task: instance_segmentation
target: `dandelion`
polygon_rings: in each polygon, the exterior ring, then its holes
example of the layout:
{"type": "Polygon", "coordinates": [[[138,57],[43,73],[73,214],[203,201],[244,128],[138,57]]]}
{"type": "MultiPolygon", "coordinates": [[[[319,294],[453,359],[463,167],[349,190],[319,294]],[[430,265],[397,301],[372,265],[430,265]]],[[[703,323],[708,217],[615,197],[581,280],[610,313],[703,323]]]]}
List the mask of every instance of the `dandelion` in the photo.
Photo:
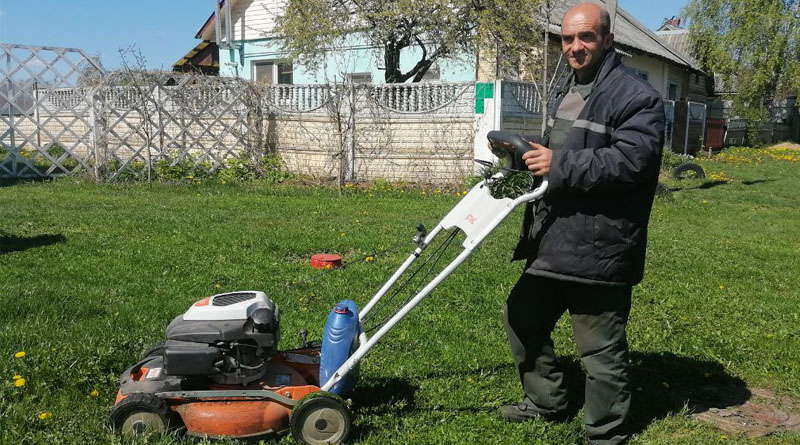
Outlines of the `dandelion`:
{"type": "Polygon", "coordinates": [[[221,289],[222,285],[218,283],[216,285],[215,283],[215,288],[219,289],[220,287],[221,289]]]}
{"type": "Polygon", "coordinates": [[[21,379],[22,379],[22,376],[20,375],[14,375],[13,378],[14,381],[21,379]]]}
{"type": "Polygon", "coordinates": [[[46,411],[44,412],[43,412],[38,415],[38,419],[42,420],[46,420],[52,417],[52,413],[46,411]]]}
{"type": "Polygon", "coordinates": [[[226,183],[225,179],[224,181],[223,179],[221,182],[222,185],[225,185],[226,183]]]}
{"type": "Polygon", "coordinates": [[[15,387],[19,388],[25,386],[27,382],[26,379],[22,378],[18,379],[17,378],[14,382],[15,387]]]}
{"type": "Polygon", "coordinates": [[[341,232],[340,235],[341,237],[345,237],[346,236],[346,232],[341,232]]]}
{"type": "Polygon", "coordinates": [[[99,391],[97,389],[93,389],[90,393],[89,396],[95,398],[99,396],[99,391]]]}
{"type": "Polygon", "coordinates": [[[22,358],[26,356],[26,352],[24,351],[18,351],[20,352],[16,352],[14,355],[15,358],[22,358]]]}
{"type": "Polygon", "coordinates": [[[725,286],[723,285],[719,285],[719,289],[725,289],[725,286]]]}
{"type": "Polygon", "coordinates": [[[472,377],[469,377],[468,376],[467,381],[471,383],[475,381],[474,380],[472,377]]]}
{"type": "Polygon", "coordinates": [[[366,262],[370,262],[374,261],[374,257],[372,256],[368,256],[363,260],[366,262]]]}

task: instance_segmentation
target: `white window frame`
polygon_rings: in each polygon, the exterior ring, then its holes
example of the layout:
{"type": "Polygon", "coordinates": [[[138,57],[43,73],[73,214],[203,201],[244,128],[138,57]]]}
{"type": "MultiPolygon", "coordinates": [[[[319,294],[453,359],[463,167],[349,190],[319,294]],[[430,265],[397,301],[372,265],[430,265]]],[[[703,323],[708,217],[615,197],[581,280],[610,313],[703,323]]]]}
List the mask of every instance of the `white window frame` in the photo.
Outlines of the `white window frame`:
{"type": "MultiPolygon", "coordinates": [[[[272,64],[272,74],[273,84],[280,84],[279,79],[279,65],[288,63],[292,63],[288,60],[284,59],[263,59],[261,60],[255,60],[251,61],[251,80],[256,81],[257,79],[256,74],[256,70],[257,66],[261,65],[272,64]]],[[[292,66],[292,82],[288,83],[290,84],[294,82],[293,75],[294,70],[294,66],[292,66]]]]}

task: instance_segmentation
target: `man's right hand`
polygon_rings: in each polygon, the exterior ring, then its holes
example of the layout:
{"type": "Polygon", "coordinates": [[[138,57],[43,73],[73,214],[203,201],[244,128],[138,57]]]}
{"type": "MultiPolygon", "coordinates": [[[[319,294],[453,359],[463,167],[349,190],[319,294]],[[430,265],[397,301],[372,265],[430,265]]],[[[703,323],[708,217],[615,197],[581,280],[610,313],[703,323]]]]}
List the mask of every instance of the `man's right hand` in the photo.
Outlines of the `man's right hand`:
{"type": "Polygon", "coordinates": [[[534,176],[549,176],[552,157],[552,150],[540,144],[529,142],[529,144],[533,149],[523,154],[522,159],[525,163],[529,171],[533,172],[534,176]]]}

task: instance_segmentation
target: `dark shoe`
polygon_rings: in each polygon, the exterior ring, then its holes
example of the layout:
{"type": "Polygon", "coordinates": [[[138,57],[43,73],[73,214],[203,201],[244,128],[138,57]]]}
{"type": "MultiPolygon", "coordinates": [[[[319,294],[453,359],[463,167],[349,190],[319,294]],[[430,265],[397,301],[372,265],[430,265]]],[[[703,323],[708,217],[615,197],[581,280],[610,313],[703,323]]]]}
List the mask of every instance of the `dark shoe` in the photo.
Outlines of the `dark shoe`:
{"type": "Polygon", "coordinates": [[[514,423],[518,423],[538,419],[543,419],[546,417],[533,409],[533,407],[525,403],[519,403],[511,405],[504,405],[499,408],[499,410],[502,416],[507,422],[514,423]]]}

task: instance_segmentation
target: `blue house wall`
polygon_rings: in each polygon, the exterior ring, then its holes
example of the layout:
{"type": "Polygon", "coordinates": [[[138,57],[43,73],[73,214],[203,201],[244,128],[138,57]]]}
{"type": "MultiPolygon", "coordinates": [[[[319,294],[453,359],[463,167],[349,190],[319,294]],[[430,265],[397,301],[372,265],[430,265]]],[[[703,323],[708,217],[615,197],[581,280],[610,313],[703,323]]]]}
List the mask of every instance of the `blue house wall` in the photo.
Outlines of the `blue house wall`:
{"type": "MultiPolygon", "coordinates": [[[[385,70],[381,69],[383,63],[380,53],[373,48],[356,43],[345,49],[328,54],[320,67],[307,67],[297,64],[293,65],[293,84],[310,84],[343,81],[347,73],[371,73],[372,83],[383,83],[385,78],[385,70]]],[[[252,79],[253,63],[261,61],[284,60],[285,56],[280,47],[280,38],[266,38],[266,39],[235,41],[232,49],[219,48],[220,75],[225,76],[252,79]]],[[[476,65],[475,55],[466,55],[456,60],[439,60],[439,80],[447,82],[474,81],[476,77],[475,69],[476,65]]],[[[413,67],[421,57],[421,51],[417,48],[408,48],[401,55],[401,69],[405,72],[413,67]]]]}

